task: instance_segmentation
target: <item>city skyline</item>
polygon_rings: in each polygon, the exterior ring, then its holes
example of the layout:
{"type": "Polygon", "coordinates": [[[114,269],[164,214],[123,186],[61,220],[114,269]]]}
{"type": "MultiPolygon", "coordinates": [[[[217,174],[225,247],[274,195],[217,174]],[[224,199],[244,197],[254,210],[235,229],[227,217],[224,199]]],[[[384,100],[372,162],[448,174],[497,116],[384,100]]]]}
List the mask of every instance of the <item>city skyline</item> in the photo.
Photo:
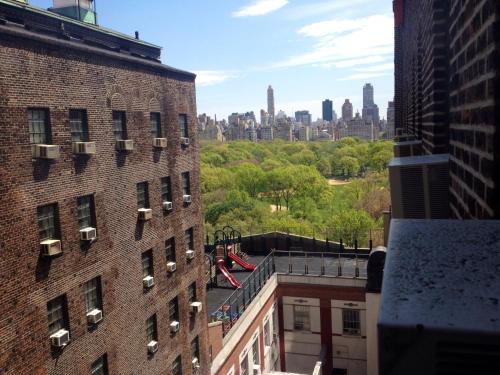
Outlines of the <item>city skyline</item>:
{"type": "MultiPolygon", "coordinates": [[[[110,0],[97,2],[98,22],[106,27],[133,36],[137,29],[141,39],[163,47],[162,63],[197,73],[197,111],[223,119],[233,112],[259,111],[267,108],[265,91],[270,84],[275,90],[275,111],[283,110],[290,115],[297,111],[306,109],[310,111],[314,120],[322,116],[322,100],[328,98],[333,101],[333,109],[339,114],[346,97],[353,103],[354,112],[362,110],[362,85],[369,81],[377,88],[375,101],[383,108],[393,99],[393,32],[392,1],[346,0],[329,1],[321,0],[308,1],[304,0],[245,0],[237,3],[226,0],[211,2],[194,1],[190,3],[151,1],[140,12],[136,12],[136,2],[110,0]],[[164,18],[173,13],[176,17],[164,18]]],[[[52,5],[52,0],[31,0],[30,4],[46,8],[52,5]]]]}

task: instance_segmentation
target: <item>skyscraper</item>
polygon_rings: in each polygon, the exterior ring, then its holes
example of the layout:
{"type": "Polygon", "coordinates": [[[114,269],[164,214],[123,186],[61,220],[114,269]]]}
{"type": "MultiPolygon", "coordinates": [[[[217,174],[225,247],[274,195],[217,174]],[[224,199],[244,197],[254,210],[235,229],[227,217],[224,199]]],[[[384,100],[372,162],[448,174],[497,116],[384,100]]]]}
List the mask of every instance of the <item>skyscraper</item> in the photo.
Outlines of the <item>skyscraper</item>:
{"type": "Polygon", "coordinates": [[[374,102],[374,90],[373,86],[368,82],[363,88],[363,103],[362,116],[363,120],[372,122],[376,125],[378,125],[380,121],[379,108],[374,102]]]}
{"type": "Polygon", "coordinates": [[[297,122],[300,122],[305,125],[311,125],[312,119],[312,117],[308,110],[303,110],[301,111],[296,111],[295,114],[295,118],[297,122]]]}
{"type": "Polygon", "coordinates": [[[322,117],[324,121],[332,121],[333,119],[333,104],[331,100],[327,99],[325,99],[322,103],[322,117]]]}
{"type": "Polygon", "coordinates": [[[373,86],[369,83],[367,83],[363,88],[363,108],[368,107],[374,105],[374,90],[373,86]]]}
{"type": "Polygon", "coordinates": [[[274,124],[275,116],[275,106],[274,95],[274,91],[271,85],[269,85],[267,92],[267,97],[268,111],[270,124],[274,124]]]}
{"type": "Polygon", "coordinates": [[[353,117],[353,108],[352,103],[350,103],[349,99],[345,99],[345,102],[342,106],[342,118],[344,121],[351,120],[353,117]]]}

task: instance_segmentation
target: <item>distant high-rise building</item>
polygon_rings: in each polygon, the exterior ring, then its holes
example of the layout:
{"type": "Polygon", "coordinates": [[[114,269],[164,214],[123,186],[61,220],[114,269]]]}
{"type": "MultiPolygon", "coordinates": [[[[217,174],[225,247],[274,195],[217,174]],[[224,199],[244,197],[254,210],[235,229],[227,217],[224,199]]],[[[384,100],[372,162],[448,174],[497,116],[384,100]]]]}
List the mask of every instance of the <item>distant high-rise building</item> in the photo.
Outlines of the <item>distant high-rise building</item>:
{"type": "Polygon", "coordinates": [[[274,124],[275,118],[275,108],[274,91],[271,85],[269,85],[267,92],[267,99],[268,109],[269,119],[271,124],[274,124]]]}
{"type": "Polygon", "coordinates": [[[261,126],[267,126],[269,123],[269,114],[263,109],[261,109],[260,114],[260,122],[261,126]]]}
{"type": "Polygon", "coordinates": [[[333,103],[331,100],[327,99],[322,102],[322,117],[324,121],[332,121],[333,119],[333,103]]]}
{"type": "Polygon", "coordinates": [[[335,110],[332,110],[332,121],[335,122],[339,119],[338,118],[337,114],[335,110]]]}
{"type": "Polygon", "coordinates": [[[394,138],[395,126],[395,108],[393,100],[388,102],[387,115],[387,124],[385,132],[384,138],[389,139],[390,139],[394,138]]]}
{"type": "Polygon", "coordinates": [[[349,99],[345,99],[345,103],[342,106],[342,119],[345,121],[351,120],[353,117],[353,108],[352,103],[350,103],[349,99]]]}
{"type": "Polygon", "coordinates": [[[369,83],[367,83],[363,88],[363,108],[368,107],[374,105],[374,90],[373,86],[369,83]]]}
{"type": "Polygon", "coordinates": [[[310,126],[312,121],[312,117],[308,110],[303,110],[301,111],[296,111],[295,114],[295,120],[298,122],[300,122],[304,125],[310,126]]]}
{"type": "Polygon", "coordinates": [[[374,102],[374,90],[373,86],[368,82],[363,88],[363,103],[362,116],[363,120],[368,122],[372,121],[376,127],[380,122],[379,108],[374,102]]]}

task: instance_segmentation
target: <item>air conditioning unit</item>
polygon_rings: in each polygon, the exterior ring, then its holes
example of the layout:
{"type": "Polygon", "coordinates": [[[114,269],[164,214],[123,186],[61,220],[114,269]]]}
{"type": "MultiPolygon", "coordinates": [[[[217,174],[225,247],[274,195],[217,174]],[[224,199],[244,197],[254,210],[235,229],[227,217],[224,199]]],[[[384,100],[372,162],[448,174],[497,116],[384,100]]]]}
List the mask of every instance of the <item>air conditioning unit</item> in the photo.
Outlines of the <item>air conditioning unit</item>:
{"type": "Polygon", "coordinates": [[[408,157],[394,158],[389,164],[389,176],[391,192],[392,218],[415,219],[445,219],[449,217],[449,154],[435,154],[437,155],[414,156],[408,157]]]}
{"type": "Polygon", "coordinates": [[[33,158],[46,159],[55,159],[59,158],[59,146],[57,145],[53,145],[37,144],[32,146],[32,154],[33,158]]]}
{"type": "Polygon", "coordinates": [[[195,314],[197,314],[201,312],[202,310],[202,303],[197,301],[195,302],[190,303],[190,311],[195,314]]]}
{"type": "Polygon", "coordinates": [[[198,358],[196,357],[195,356],[192,360],[192,365],[193,369],[198,369],[200,367],[198,358]]]}
{"type": "Polygon", "coordinates": [[[394,154],[395,157],[399,157],[418,156],[422,155],[422,141],[407,141],[405,142],[395,142],[393,146],[394,154]]]}
{"type": "Polygon", "coordinates": [[[146,288],[150,288],[154,286],[154,277],[149,275],[143,278],[143,286],[146,288]]]}
{"type": "Polygon", "coordinates": [[[95,142],[73,142],[72,147],[73,149],[73,153],[78,154],[86,154],[88,155],[97,153],[96,152],[96,146],[95,142]]]}
{"type": "Polygon", "coordinates": [[[259,364],[254,364],[253,367],[253,375],[261,375],[261,368],[259,364]]]}
{"type": "Polygon", "coordinates": [[[134,141],[132,140],[117,140],[116,143],[116,149],[120,151],[132,151],[134,148],[134,141]]]}
{"type": "Polygon", "coordinates": [[[60,329],[60,330],[56,332],[50,336],[50,339],[52,346],[57,347],[61,347],[65,346],[69,343],[70,339],[69,331],[68,331],[64,329],[60,329]]]}
{"type": "Polygon", "coordinates": [[[189,261],[190,260],[194,259],[195,255],[195,254],[194,250],[187,250],[186,253],[186,257],[189,261]]]}
{"type": "Polygon", "coordinates": [[[178,321],[174,321],[170,323],[170,329],[172,333],[178,332],[180,327],[180,323],[178,321]]]}
{"type": "Polygon", "coordinates": [[[97,238],[96,229],[91,227],[86,227],[88,228],[81,229],[80,232],[80,239],[83,241],[92,241],[96,239],[97,238]]]}
{"type": "Polygon", "coordinates": [[[94,309],[88,313],[87,314],[87,322],[90,324],[96,324],[102,320],[103,316],[102,311],[98,309],[94,309]]]}
{"type": "Polygon", "coordinates": [[[139,209],[138,210],[139,220],[146,221],[152,219],[152,209],[148,208],[141,208],[139,209]]]}
{"type": "Polygon", "coordinates": [[[42,249],[42,253],[44,256],[48,256],[48,257],[57,255],[62,253],[61,242],[60,240],[48,239],[50,240],[45,240],[40,243],[42,249]]]}
{"type": "Polygon", "coordinates": [[[164,203],[163,201],[163,206],[164,210],[168,211],[173,209],[173,203],[169,201],[165,201],[164,203]]]}
{"type": "Polygon", "coordinates": [[[174,262],[168,262],[167,265],[167,271],[171,273],[176,271],[176,263],[174,262]]]}
{"type": "Polygon", "coordinates": [[[191,203],[191,195],[183,195],[183,202],[186,203],[191,203]]]}
{"type": "Polygon", "coordinates": [[[185,137],[181,137],[181,145],[186,146],[188,146],[190,142],[189,139],[190,138],[185,137]]]}
{"type": "Polygon", "coordinates": [[[167,146],[167,139],[165,138],[153,138],[153,146],[159,148],[166,148],[167,146]]]}
{"type": "Polygon", "coordinates": [[[148,352],[151,354],[153,354],[157,352],[159,346],[157,341],[153,340],[149,342],[147,346],[148,348],[148,352]]]}

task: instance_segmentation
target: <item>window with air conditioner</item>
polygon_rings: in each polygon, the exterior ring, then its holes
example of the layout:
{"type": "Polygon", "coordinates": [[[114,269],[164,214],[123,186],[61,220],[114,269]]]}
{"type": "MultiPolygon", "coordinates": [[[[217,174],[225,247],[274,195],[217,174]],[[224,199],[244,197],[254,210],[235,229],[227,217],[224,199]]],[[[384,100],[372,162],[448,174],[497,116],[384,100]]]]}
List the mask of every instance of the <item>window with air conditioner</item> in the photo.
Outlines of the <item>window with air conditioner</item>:
{"type": "Polygon", "coordinates": [[[189,138],[188,123],[186,114],[180,114],[179,117],[179,121],[180,133],[182,138],[189,138]]]}
{"type": "Polygon", "coordinates": [[[174,236],[171,238],[166,240],[165,243],[165,251],[166,259],[167,263],[172,262],[176,262],[175,240],[174,236]]]}
{"type": "Polygon", "coordinates": [[[179,311],[178,302],[178,298],[177,296],[175,297],[169,301],[168,305],[169,317],[169,322],[179,321],[179,311]]]}
{"type": "Polygon", "coordinates": [[[162,136],[161,116],[160,113],[156,112],[152,112],[151,114],[150,112],[150,125],[152,138],[161,138],[162,136]]]}
{"type": "Polygon", "coordinates": [[[349,335],[358,336],[361,334],[360,325],[360,311],[351,309],[342,309],[343,332],[344,335],[349,335]]]}
{"type": "Polygon", "coordinates": [[[91,364],[91,375],[109,375],[108,364],[107,358],[107,354],[104,354],[91,364]]]}
{"type": "Polygon", "coordinates": [[[161,180],[161,198],[164,205],[164,209],[168,210],[171,209],[172,203],[173,202],[172,197],[171,181],[170,177],[163,177],[161,180]]]}
{"type": "MultiPolygon", "coordinates": [[[[68,319],[67,310],[67,304],[66,295],[62,295],[58,297],[53,299],[47,303],[47,308],[48,330],[49,336],[57,335],[60,332],[65,331],[69,331],[68,319]]],[[[56,346],[62,346],[61,344],[56,346]]]]}
{"type": "Polygon", "coordinates": [[[152,354],[157,351],[158,342],[157,327],[157,321],[156,314],[154,314],[146,320],[146,340],[148,344],[148,351],[151,355],[152,354]]]}
{"type": "Polygon", "coordinates": [[[78,218],[80,233],[80,239],[86,241],[90,241],[95,240],[96,236],[96,224],[94,203],[94,199],[93,195],[86,195],[88,196],[78,197],[77,200],[77,206],[78,218]]]}
{"type": "Polygon", "coordinates": [[[182,375],[182,362],[181,355],[178,355],[172,364],[172,375],[182,375]]]}
{"type": "Polygon", "coordinates": [[[32,109],[28,109],[28,122],[29,132],[30,144],[34,145],[39,144],[52,144],[51,133],[51,128],[49,120],[49,109],[44,109],[34,108],[32,109]]]}
{"type": "Polygon", "coordinates": [[[147,290],[147,288],[151,288],[154,284],[154,279],[153,258],[153,254],[152,250],[148,250],[142,254],[142,269],[143,285],[147,290]]]}
{"type": "Polygon", "coordinates": [[[194,282],[190,284],[188,288],[188,299],[189,303],[197,302],[196,301],[197,296],[196,287],[196,282],[194,282]]]}
{"type": "Polygon", "coordinates": [[[191,342],[191,356],[192,360],[198,359],[198,361],[200,357],[199,354],[199,338],[197,335],[191,342]]]}
{"type": "Polygon", "coordinates": [[[48,205],[37,207],[37,214],[39,234],[40,241],[55,239],[59,238],[58,212],[56,203],[48,205]]]}
{"type": "Polygon", "coordinates": [[[113,111],[113,130],[115,137],[117,141],[123,140],[127,140],[128,138],[126,122],[126,115],[124,111],[113,111]]]}
{"type": "Polygon", "coordinates": [[[185,231],[185,251],[194,250],[194,235],[193,228],[190,228],[185,231]]]}
{"type": "Polygon", "coordinates": [[[294,330],[301,331],[310,331],[310,310],[309,306],[299,305],[294,305],[293,309],[294,325],[294,330]]]}
{"type": "Polygon", "coordinates": [[[188,172],[184,172],[181,174],[182,190],[183,196],[191,195],[190,186],[190,173],[188,172]]]}
{"type": "Polygon", "coordinates": [[[72,143],[81,142],[89,142],[89,134],[88,129],[87,114],[86,110],[76,109],[71,109],[69,112],[69,120],[71,133],[72,143]]]}
{"type": "Polygon", "coordinates": [[[137,205],[138,209],[145,209],[149,208],[149,200],[148,187],[148,183],[146,182],[142,182],[137,184],[137,205]]]}
{"type": "Polygon", "coordinates": [[[103,315],[102,300],[101,280],[99,276],[90,280],[83,285],[84,292],[86,304],[87,322],[90,324],[96,324],[101,320],[103,315]]]}

